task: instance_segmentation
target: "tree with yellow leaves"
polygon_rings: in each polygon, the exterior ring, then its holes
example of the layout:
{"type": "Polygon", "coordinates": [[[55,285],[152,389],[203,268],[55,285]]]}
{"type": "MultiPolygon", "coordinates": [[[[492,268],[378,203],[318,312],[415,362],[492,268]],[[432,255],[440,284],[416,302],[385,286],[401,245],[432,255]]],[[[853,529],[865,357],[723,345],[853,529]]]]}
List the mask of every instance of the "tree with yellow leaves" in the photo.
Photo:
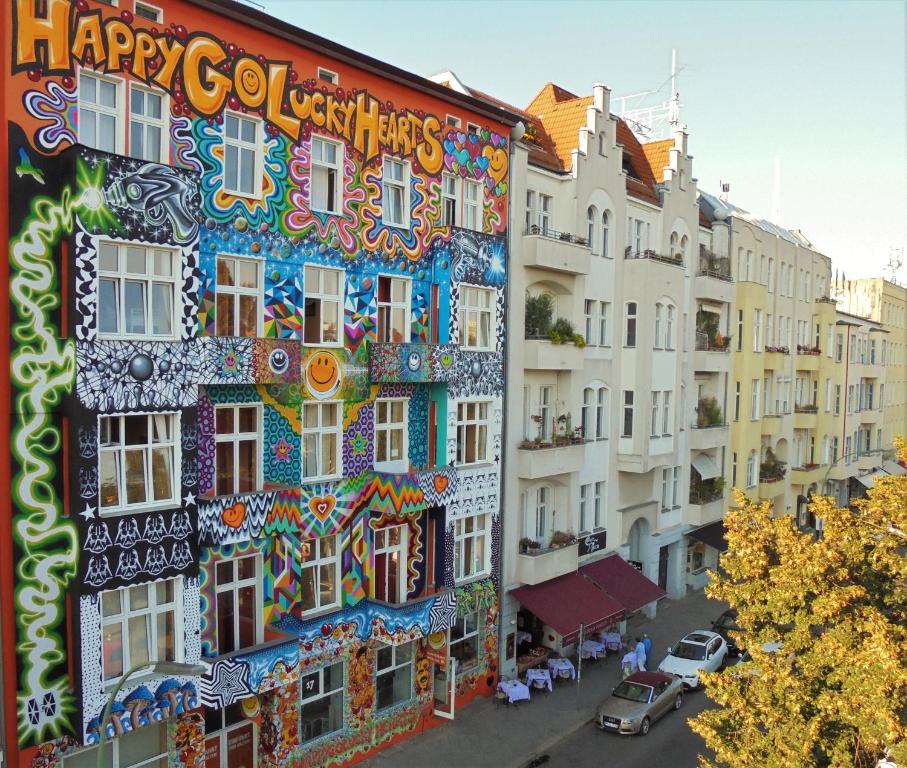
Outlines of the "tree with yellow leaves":
{"type": "MultiPolygon", "coordinates": [[[[701,767],[792,768],[874,766],[887,747],[898,765],[907,766],[907,540],[907,476],[878,478],[867,499],[855,502],[852,509],[838,509],[830,498],[819,498],[811,505],[816,516],[825,522],[822,538],[798,530],[789,516],[771,517],[770,504],[753,502],[737,491],[737,507],[726,515],[728,551],[722,558],[723,573],[713,573],[706,593],[737,608],[738,642],[750,652],[752,660],[704,677],[707,695],[720,706],[697,715],[690,724],[716,755],[711,760],[700,756],[701,767]]],[[[896,440],[900,459],[907,462],[907,443],[896,440]]]]}

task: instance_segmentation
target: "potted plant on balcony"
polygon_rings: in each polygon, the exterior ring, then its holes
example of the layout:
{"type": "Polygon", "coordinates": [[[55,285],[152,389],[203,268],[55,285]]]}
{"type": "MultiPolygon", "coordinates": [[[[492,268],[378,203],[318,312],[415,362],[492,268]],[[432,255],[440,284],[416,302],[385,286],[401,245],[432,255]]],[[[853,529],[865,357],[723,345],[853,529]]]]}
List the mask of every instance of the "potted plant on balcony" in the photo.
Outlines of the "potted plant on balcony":
{"type": "Polygon", "coordinates": [[[716,398],[712,397],[706,397],[699,401],[697,408],[697,427],[702,428],[716,426],[723,424],[723,414],[716,398]]]}
{"type": "Polygon", "coordinates": [[[551,322],[554,309],[552,297],[548,294],[541,294],[537,296],[528,296],[526,300],[525,323],[525,335],[527,339],[542,338],[548,335],[551,328],[551,322]]]}
{"type": "Polygon", "coordinates": [[[527,553],[529,549],[531,544],[534,543],[533,540],[528,537],[524,537],[519,540],[519,549],[520,553],[525,554],[527,553]]]}
{"type": "Polygon", "coordinates": [[[539,541],[535,540],[529,540],[528,545],[528,553],[532,554],[538,551],[541,546],[539,541]]]}
{"type": "Polygon", "coordinates": [[[568,546],[576,542],[575,536],[571,533],[563,531],[554,531],[551,536],[550,545],[553,548],[558,548],[568,546]]]}

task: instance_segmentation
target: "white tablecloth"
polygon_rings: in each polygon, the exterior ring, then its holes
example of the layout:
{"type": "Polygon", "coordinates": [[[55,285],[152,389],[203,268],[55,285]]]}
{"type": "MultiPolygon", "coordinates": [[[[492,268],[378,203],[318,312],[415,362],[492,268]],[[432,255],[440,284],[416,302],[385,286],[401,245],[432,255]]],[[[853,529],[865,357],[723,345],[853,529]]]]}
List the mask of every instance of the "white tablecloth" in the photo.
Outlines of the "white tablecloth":
{"type": "Polygon", "coordinates": [[[514,703],[521,700],[530,700],[530,691],[528,686],[516,680],[501,680],[496,687],[506,695],[510,703],[514,703]]]}
{"type": "Polygon", "coordinates": [[[592,657],[597,659],[600,656],[604,656],[606,652],[606,648],[604,644],[593,640],[585,640],[582,644],[581,649],[581,653],[584,658],[592,657]]]}
{"type": "Polygon", "coordinates": [[[545,669],[532,668],[527,670],[526,675],[526,684],[530,685],[535,681],[539,681],[544,682],[549,691],[553,690],[550,672],[545,669]]]}
{"type": "Polygon", "coordinates": [[[554,659],[549,659],[548,664],[549,668],[553,674],[557,674],[563,671],[569,672],[571,678],[575,679],[576,675],[574,664],[569,659],[561,658],[556,658],[554,659]]]}
{"type": "Polygon", "coordinates": [[[516,635],[516,642],[519,646],[523,641],[532,643],[532,637],[531,633],[521,630],[517,630],[516,635]]]}
{"type": "Polygon", "coordinates": [[[603,632],[601,635],[601,642],[606,646],[608,650],[619,651],[622,647],[622,639],[620,633],[610,632],[603,632]]]}

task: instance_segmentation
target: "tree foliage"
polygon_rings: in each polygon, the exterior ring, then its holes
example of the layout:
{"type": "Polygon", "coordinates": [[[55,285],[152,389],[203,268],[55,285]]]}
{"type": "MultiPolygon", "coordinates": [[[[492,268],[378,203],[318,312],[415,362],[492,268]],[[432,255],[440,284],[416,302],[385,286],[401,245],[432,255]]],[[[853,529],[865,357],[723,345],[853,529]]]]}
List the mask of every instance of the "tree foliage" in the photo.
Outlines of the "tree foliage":
{"type": "MultiPolygon", "coordinates": [[[[887,746],[898,764],[907,766],[907,530],[907,478],[880,477],[866,499],[855,502],[852,509],[838,509],[830,498],[818,498],[811,507],[825,523],[822,538],[798,531],[789,516],[772,517],[770,504],[753,502],[737,491],[737,507],[726,515],[728,551],[722,558],[723,574],[713,573],[706,593],[737,608],[738,642],[750,652],[753,660],[705,677],[707,693],[719,706],[691,719],[691,726],[715,753],[713,761],[700,756],[700,766],[803,768],[818,766],[873,766],[887,746]]],[[[897,440],[900,458],[907,461],[907,444],[897,440]]]]}

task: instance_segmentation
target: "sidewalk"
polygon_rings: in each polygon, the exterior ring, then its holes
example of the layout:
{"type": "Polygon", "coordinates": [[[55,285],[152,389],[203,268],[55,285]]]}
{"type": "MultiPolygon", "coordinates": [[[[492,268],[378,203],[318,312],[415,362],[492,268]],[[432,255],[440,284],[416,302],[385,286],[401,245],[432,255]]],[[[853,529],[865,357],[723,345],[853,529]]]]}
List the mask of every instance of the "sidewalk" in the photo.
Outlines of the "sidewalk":
{"type": "MultiPolygon", "coordinates": [[[[607,697],[620,678],[619,657],[611,653],[608,659],[594,664],[583,662],[581,681],[558,681],[552,693],[532,692],[532,701],[513,706],[502,705],[491,699],[478,699],[457,712],[454,720],[387,749],[363,764],[369,768],[424,768],[427,764],[437,768],[463,768],[521,768],[593,719],[598,705],[607,697]]],[[[652,621],[640,615],[628,621],[627,634],[631,639],[645,631],[653,639],[653,652],[647,668],[654,670],[664,657],[667,647],[691,630],[706,628],[727,606],[709,599],[700,591],[675,601],[663,600],[659,603],[657,616],[652,621]]]]}

